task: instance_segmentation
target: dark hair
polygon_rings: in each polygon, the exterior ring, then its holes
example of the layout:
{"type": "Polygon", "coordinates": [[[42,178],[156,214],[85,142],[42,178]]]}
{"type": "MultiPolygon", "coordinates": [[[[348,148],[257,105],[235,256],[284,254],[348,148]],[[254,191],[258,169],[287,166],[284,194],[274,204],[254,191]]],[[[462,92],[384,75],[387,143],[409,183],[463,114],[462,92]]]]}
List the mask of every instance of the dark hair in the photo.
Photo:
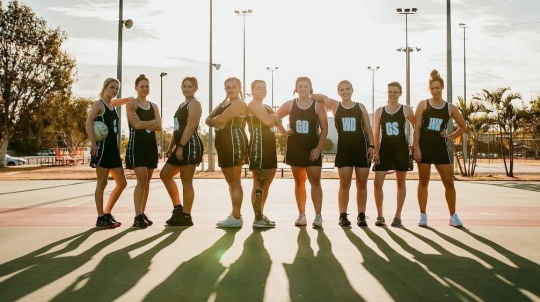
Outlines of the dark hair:
{"type": "Polygon", "coordinates": [[[430,87],[433,82],[437,82],[438,81],[441,85],[441,87],[444,87],[444,81],[441,77],[438,71],[434,69],[434,70],[431,71],[430,75],[429,84],[430,87]]]}
{"type": "Polygon", "coordinates": [[[397,87],[401,93],[402,91],[402,86],[396,81],[392,82],[387,84],[388,88],[393,87],[397,87]]]}
{"type": "Polygon", "coordinates": [[[140,74],[135,81],[135,85],[137,86],[138,85],[140,81],[145,80],[149,82],[148,78],[143,74],[140,74]]]}
{"type": "Polygon", "coordinates": [[[300,81],[305,81],[309,82],[310,90],[310,94],[313,94],[313,86],[311,81],[309,77],[298,77],[296,80],[295,84],[295,88],[293,92],[293,96],[297,91],[296,92],[296,87],[300,81]]]}
{"type": "Polygon", "coordinates": [[[104,91],[111,82],[118,82],[116,83],[120,84],[119,80],[114,78],[108,78],[104,81],[103,86],[99,94],[99,97],[102,98],[103,96],[104,91]]]}
{"type": "Polygon", "coordinates": [[[194,77],[192,77],[188,76],[184,78],[181,83],[183,86],[184,82],[189,81],[198,89],[199,88],[198,86],[198,82],[196,78],[194,77]]]}

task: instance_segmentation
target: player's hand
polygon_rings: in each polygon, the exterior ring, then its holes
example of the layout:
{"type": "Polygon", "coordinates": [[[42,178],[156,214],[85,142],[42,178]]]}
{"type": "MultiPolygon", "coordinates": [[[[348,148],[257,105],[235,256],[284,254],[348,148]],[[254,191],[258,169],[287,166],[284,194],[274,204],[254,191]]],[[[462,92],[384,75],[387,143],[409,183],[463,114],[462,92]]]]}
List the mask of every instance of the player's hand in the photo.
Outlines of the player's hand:
{"type": "Polygon", "coordinates": [[[415,147],[414,149],[413,156],[414,160],[418,163],[421,162],[422,156],[420,149],[421,148],[415,147]]]}
{"type": "Polygon", "coordinates": [[[310,155],[309,157],[310,161],[314,161],[318,159],[321,155],[322,150],[319,148],[313,148],[315,149],[311,150],[310,155]]]}
{"type": "Polygon", "coordinates": [[[374,153],[372,157],[372,161],[376,164],[380,164],[380,160],[379,155],[378,153],[374,153]]]}
{"type": "Polygon", "coordinates": [[[183,159],[183,148],[179,147],[176,151],[175,154],[178,160],[182,161],[183,159]]]}

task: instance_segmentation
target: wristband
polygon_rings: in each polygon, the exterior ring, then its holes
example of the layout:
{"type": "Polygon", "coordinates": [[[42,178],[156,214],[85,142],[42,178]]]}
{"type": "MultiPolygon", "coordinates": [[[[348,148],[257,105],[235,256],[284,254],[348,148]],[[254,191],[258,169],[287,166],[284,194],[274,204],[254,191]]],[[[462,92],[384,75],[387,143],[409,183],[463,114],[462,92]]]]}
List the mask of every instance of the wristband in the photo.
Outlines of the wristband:
{"type": "Polygon", "coordinates": [[[373,148],[374,150],[374,145],[368,145],[368,148],[373,148]]]}
{"type": "Polygon", "coordinates": [[[183,148],[186,146],[184,145],[180,143],[179,142],[178,147],[183,148]]]}

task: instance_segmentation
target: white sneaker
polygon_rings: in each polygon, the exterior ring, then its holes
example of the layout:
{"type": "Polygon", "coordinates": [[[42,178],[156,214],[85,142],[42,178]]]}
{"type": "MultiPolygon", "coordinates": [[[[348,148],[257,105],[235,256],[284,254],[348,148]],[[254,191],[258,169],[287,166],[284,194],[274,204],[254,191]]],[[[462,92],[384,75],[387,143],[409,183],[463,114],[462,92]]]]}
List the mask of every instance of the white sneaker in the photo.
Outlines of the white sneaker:
{"type": "Polygon", "coordinates": [[[458,216],[457,213],[455,213],[450,217],[449,221],[449,225],[455,227],[463,227],[463,225],[458,216]]]}
{"type": "Polygon", "coordinates": [[[243,223],[243,220],[241,216],[239,219],[234,218],[234,217],[231,213],[225,220],[219,221],[216,225],[221,228],[233,228],[242,227],[243,223]]]}
{"type": "Polygon", "coordinates": [[[255,228],[273,228],[275,227],[275,223],[274,221],[270,221],[269,218],[263,215],[261,220],[257,220],[255,219],[252,225],[255,228]]]}
{"type": "Polygon", "coordinates": [[[425,227],[427,227],[428,226],[427,221],[427,214],[423,213],[421,213],[420,218],[418,224],[418,226],[425,227]]]}
{"type": "Polygon", "coordinates": [[[315,218],[312,224],[313,227],[322,227],[323,222],[321,214],[316,214],[315,218]]]}
{"type": "Polygon", "coordinates": [[[295,226],[306,226],[307,224],[307,223],[306,219],[305,214],[299,214],[299,215],[296,221],[295,222],[295,226]]]}

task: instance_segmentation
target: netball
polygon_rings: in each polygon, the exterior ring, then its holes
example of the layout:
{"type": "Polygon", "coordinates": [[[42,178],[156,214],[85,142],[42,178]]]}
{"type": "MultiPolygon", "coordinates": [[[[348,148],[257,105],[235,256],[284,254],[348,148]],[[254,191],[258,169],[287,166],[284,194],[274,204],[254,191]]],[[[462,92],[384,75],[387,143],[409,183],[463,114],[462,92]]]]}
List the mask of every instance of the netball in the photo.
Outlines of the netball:
{"type": "Polygon", "coordinates": [[[94,121],[94,134],[96,141],[96,142],[100,142],[104,140],[107,137],[108,133],[108,128],[103,122],[99,121],[94,121]]]}

